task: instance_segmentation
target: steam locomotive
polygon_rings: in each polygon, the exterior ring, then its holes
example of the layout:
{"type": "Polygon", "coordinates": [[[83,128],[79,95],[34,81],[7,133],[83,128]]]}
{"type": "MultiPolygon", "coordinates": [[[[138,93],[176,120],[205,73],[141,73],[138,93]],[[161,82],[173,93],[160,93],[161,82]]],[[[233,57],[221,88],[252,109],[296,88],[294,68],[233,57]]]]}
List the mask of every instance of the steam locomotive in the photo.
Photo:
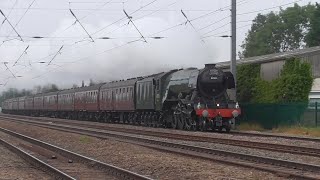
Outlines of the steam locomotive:
{"type": "Polygon", "coordinates": [[[178,129],[208,131],[206,130],[230,131],[232,123],[240,115],[241,111],[238,104],[230,100],[227,93],[227,90],[235,87],[234,76],[229,72],[224,72],[213,64],[206,64],[204,69],[191,68],[175,70],[159,73],[144,77],[140,77],[106,83],[90,86],[71,89],[25,97],[16,98],[5,100],[2,105],[2,109],[3,113],[8,113],[35,116],[44,116],[60,118],[107,122],[131,124],[158,127],[164,127],[178,129]]]}

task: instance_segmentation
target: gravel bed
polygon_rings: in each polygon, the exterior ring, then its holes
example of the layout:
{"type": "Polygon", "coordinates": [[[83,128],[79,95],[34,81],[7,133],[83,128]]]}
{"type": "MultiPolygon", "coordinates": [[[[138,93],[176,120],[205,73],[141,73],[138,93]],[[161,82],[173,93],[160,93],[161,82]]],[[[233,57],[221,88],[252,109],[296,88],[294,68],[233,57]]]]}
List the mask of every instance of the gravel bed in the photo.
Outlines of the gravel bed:
{"type": "Polygon", "coordinates": [[[179,143],[187,145],[192,145],[209,148],[220,150],[226,150],[232,152],[240,153],[250,155],[262,156],[264,157],[277,159],[282,160],[286,160],[293,161],[301,163],[306,163],[310,164],[319,165],[320,163],[320,158],[316,157],[307,156],[296,154],[285,153],[281,152],[277,152],[265,150],[249,148],[236,146],[220,144],[209,143],[203,142],[195,142],[176,140],[165,138],[149,137],[141,135],[129,135],[132,136],[144,138],[148,137],[147,138],[155,140],[161,140],[166,142],[179,143]]]}
{"type": "Polygon", "coordinates": [[[32,180],[36,179],[39,180],[43,180],[52,179],[51,177],[44,172],[40,170],[33,167],[24,160],[17,155],[1,145],[0,146],[0,179],[3,180],[32,180]]]}
{"type": "MultiPolygon", "coordinates": [[[[76,122],[85,123],[96,124],[100,126],[111,127],[125,128],[129,129],[142,130],[146,130],[160,132],[174,133],[188,135],[193,135],[207,137],[226,138],[238,140],[253,141],[258,142],[262,142],[278,144],[287,145],[301,146],[315,148],[319,148],[320,150],[320,144],[319,142],[315,142],[299,140],[295,140],[282,138],[272,137],[261,137],[234,135],[225,133],[201,132],[195,132],[179,130],[160,128],[156,128],[137,126],[122,124],[111,124],[103,123],[87,122],[72,120],[72,121],[76,122]]],[[[55,120],[61,121],[61,119],[52,119],[52,122],[57,121],[55,120]]],[[[48,118],[49,122],[50,118],[48,118]]]]}
{"type": "Polygon", "coordinates": [[[88,166],[82,163],[78,162],[68,163],[69,159],[49,150],[40,147],[32,144],[20,139],[7,134],[3,132],[0,132],[0,137],[14,145],[19,147],[41,160],[60,170],[69,175],[77,179],[87,180],[91,180],[93,175],[94,175],[96,180],[102,179],[101,180],[107,179],[110,180],[115,180],[118,179],[106,173],[106,172],[98,170],[99,169],[88,168],[88,166]],[[51,159],[51,155],[55,155],[57,159],[51,159]],[[31,151],[30,148],[25,148],[27,147],[33,147],[31,151]]]}
{"type": "Polygon", "coordinates": [[[118,132],[114,132],[115,134],[132,136],[133,137],[147,138],[149,139],[165,141],[166,142],[179,143],[187,145],[194,145],[209,148],[221,150],[226,150],[232,152],[243,153],[243,154],[260,156],[278,159],[282,160],[286,160],[298,162],[303,163],[308,163],[316,165],[320,164],[320,158],[316,157],[307,156],[296,154],[287,153],[270,151],[269,150],[265,150],[250,148],[235,146],[230,145],[218,144],[203,142],[188,141],[176,140],[168,138],[162,138],[150,136],[129,134],[118,132]]]}
{"type": "Polygon", "coordinates": [[[284,179],[286,178],[276,176],[276,175],[252,169],[230,166],[209,161],[168,153],[161,152],[151,149],[126,143],[109,140],[104,140],[96,138],[53,130],[24,124],[4,121],[1,121],[1,127],[16,131],[27,135],[56,145],[84,155],[92,157],[101,161],[115,165],[156,179],[237,179],[284,179]]]}

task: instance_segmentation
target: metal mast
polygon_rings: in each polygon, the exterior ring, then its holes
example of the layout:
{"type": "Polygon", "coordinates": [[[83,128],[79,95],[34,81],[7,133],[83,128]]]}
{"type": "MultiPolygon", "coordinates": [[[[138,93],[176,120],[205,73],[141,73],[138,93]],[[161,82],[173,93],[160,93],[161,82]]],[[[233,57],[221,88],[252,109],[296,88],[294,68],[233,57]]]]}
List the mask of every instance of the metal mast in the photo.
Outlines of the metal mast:
{"type": "MultiPolygon", "coordinates": [[[[231,14],[231,29],[232,33],[231,42],[231,58],[230,69],[234,77],[236,83],[237,78],[236,69],[236,35],[236,0],[231,0],[232,5],[231,14]]],[[[236,102],[236,89],[235,87],[233,94],[234,92],[234,99],[236,102]]],[[[237,83],[236,84],[237,86],[237,83]]]]}

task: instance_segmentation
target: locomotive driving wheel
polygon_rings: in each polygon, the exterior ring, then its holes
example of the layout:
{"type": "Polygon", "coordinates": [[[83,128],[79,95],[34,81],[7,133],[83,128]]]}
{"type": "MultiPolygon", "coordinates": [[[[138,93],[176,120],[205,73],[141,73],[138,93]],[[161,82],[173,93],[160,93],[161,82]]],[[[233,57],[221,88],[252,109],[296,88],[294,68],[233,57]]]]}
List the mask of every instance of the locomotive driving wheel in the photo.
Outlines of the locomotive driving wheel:
{"type": "Polygon", "coordinates": [[[182,121],[183,119],[185,123],[184,124],[184,129],[187,130],[194,130],[192,131],[196,130],[196,122],[193,116],[192,115],[192,108],[191,110],[185,107],[183,107],[182,112],[182,121]]]}
{"type": "Polygon", "coordinates": [[[206,118],[202,117],[199,119],[199,127],[200,131],[203,131],[204,132],[208,130],[208,124],[206,118]]]}
{"type": "Polygon", "coordinates": [[[178,104],[175,109],[174,113],[174,117],[172,122],[173,122],[172,124],[174,129],[178,129],[182,130],[184,127],[185,123],[184,116],[182,110],[182,106],[181,108],[180,104],[178,104]]]}

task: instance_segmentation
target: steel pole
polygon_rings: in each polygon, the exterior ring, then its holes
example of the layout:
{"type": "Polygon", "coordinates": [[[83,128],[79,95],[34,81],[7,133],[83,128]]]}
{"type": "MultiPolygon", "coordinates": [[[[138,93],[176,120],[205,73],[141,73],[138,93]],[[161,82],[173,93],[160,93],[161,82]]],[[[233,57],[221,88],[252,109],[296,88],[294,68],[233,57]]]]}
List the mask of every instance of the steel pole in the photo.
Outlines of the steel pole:
{"type": "Polygon", "coordinates": [[[237,80],[236,65],[236,35],[237,37],[236,30],[236,0],[232,0],[231,19],[231,28],[232,32],[231,43],[231,59],[230,68],[231,72],[233,75],[235,80],[236,86],[233,91],[234,95],[234,99],[235,101],[237,100],[236,95],[237,80]]]}

